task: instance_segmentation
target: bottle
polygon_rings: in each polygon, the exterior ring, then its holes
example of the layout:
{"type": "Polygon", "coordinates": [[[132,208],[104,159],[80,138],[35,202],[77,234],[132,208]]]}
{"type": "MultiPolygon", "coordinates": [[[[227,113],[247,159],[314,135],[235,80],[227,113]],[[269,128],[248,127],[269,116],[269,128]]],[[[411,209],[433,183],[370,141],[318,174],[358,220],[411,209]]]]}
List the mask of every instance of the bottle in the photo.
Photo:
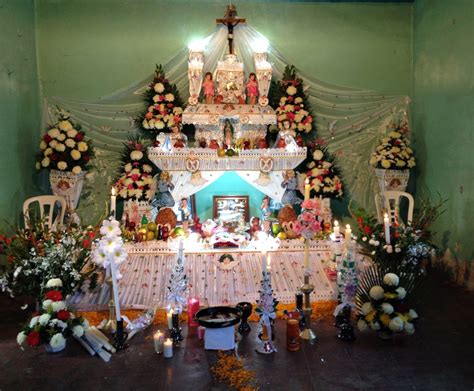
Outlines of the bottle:
{"type": "Polygon", "coordinates": [[[141,225],[142,227],[146,227],[148,223],[148,220],[145,214],[144,214],[141,220],[141,225]]]}

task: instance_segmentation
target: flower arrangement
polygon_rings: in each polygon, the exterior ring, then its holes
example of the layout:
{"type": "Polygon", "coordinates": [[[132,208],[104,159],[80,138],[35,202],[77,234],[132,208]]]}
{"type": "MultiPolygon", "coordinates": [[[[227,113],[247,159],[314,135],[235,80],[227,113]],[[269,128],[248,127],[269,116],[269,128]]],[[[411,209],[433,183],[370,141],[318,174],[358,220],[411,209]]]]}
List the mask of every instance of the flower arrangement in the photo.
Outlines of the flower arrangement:
{"type": "Polygon", "coordinates": [[[29,322],[17,336],[17,342],[21,347],[25,342],[30,346],[35,347],[41,344],[48,344],[52,351],[57,351],[62,350],[65,346],[66,338],[71,335],[81,337],[88,326],[88,322],[81,317],[77,317],[72,313],[68,311],[64,300],[63,283],[61,279],[57,278],[52,278],[46,282],[44,289],[45,292],[41,306],[40,312],[34,315],[29,322]]]}
{"type": "Polygon", "coordinates": [[[356,299],[358,311],[359,312],[357,325],[359,330],[363,331],[369,328],[375,331],[382,331],[386,333],[400,332],[404,331],[408,334],[412,334],[416,331],[414,324],[418,316],[415,310],[410,307],[406,299],[408,292],[406,288],[400,285],[401,279],[396,273],[386,273],[380,281],[377,269],[369,269],[368,273],[364,274],[361,283],[362,287],[357,293],[356,299]]]}
{"type": "Polygon", "coordinates": [[[320,208],[320,200],[316,199],[309,199],[304,201],[301,205],[303,209],[302,213],[298,217],[293,226],[294,231],[299,235],[303,236],[306,239],[313,239],[316,235],[322,231],[322,225],[318,219],[320,208]]]}
{"type": "Polygon", "coordinates": [[[89,261],[91,253],[91,245],[95,235],[95,229],[91,227],[84,229],[70,225],[65,227],[60,231],[51,231],[39,223],[30,228],[19,230],[13,237],[9,238],[2,236],[2,243],[3,253],[7,255],[8,264],[6,270],[0,277],[0,287],[12,296],[19,295],[33,296],[38,299],[42,297],[42,289],[51,278],[60,277],[63,283],[62,292],[67,295],[81,289],[85,281],[89,280],[89,289],[94,289],[97,281],[97,275],[95,269],[89,261]]]}
{"type": "Polygon", "coordinates": [[[306,165],[307,171],[302,176],[309,179],[311,197],[334,198],[341,198],[343,195],[343,185],[339,171],[323,140],[317,139],[308,143],[308,157],[306,165]]]}
{"type": "Polygon", "coordinates": [[[289,121],[293,130],[303,134],[309,133],[314,127],[314,118],[310,111],[309,105],[304,90],[303,80],[297,76],[295,66],[286,66],[282,79],[278,84],[272,86],[272,106],[276,111],[278,126],[282,130],[284,121],[289,121]]]}
{"type": "Polygon", "coordinates": [[[91,141],[85,138],[85,133],[81,130],[81,126],[70,121],[67,115],[61,114],[58,119],[58,122],[48,128],[47,132],[43,136],[39,146],[41,151],[37,154],[36,167],[38,170],[45,169],[53,169],[63,171],[69,171],[75,174],[79,174],[83,171],[87,171],[90,167],[90,162],[94,154],[91,141]]]}
{"type": "Polygon", "coordinates": [[[160,64],[155,71],[155,76],[152,82],[147,89],[145,93],[145,99],[148,106],[146,110],[137,120],[139,126],[146,132],[154,135],[160,131],[170,131],[172,127],[181,123],[183,108],[183,104],[176,86],[170,83],[166,77],[163,69],[160,64]]]}
{"type": "Polygon", "coordinates": [[[124,150],[122,154],[122,167],[119,177],[115,183],[119,196],[124,199],[128,199],[140,201],[145,200],[150,200],[153,195],[153,177],[158,171],[156,167],[148,158],[146,151],[147,143],[138,137],[133,137],[124,143],[124,150]]]}
{"type": "Polygon", "coordinates": [[[100,233],[102,236],[93,252],[93,260],[95,264],[104,268],[105,269],[110,268],[111,262],[111,256],[117,268],[117,279],[121,278],[118,269],[118,265],[125,261],[128,255],[123,246],[123,240],[121,236],[121,231],[119,222],[113,218],[108,219],[103,221],[100,229],[100,233]]]}
{"type": "Polygon", "coordinates": [[[409,141],[405,136],[410,132],[406,121],[391,124],[392,129],[382,140],[381,144],[377,146],[370,159],[370,163],[373,167],[382,169],[403,170],[411,168],[415,166],[415,158],[413,154],[413,150],[409,147],[409,141]]]}

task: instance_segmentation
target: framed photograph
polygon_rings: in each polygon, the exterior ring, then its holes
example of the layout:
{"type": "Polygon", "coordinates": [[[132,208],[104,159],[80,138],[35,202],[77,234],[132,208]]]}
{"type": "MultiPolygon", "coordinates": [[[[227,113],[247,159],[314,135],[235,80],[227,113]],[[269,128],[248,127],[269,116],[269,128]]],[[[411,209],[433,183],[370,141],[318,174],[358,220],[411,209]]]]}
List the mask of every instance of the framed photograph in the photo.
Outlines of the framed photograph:
{"type": "Polygon", "coordinates": [[[173,210],[177,217],[178,224],[182,224],[183,221],[187,221],[191,224],[193,219],[196,215],[196,207],[195,196],[194,194],[189,197],[180,199],[176,201],[173,210]]]}
{"type": "Polygon", "coordinates": [[[213,217],[215,221],[222,225],[230,227],[233,226],[235,227],[242,226],[249,221],[249,196],[213,196],[213,217]]]}

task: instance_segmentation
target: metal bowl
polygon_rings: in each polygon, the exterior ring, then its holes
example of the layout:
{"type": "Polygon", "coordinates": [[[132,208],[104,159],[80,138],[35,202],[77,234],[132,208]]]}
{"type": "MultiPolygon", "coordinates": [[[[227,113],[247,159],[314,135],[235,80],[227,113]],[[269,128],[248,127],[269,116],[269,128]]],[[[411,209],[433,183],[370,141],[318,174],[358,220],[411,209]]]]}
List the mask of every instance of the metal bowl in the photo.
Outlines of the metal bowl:
{"type": "Polygon", "coordinates": [[[209,328],[223,328],[235,325],[239,323],[242,315],[242,312],[236,308],[232,307],[222,306],[217,306],[215,307],[209,307],[198,311],[196,315],[196,319],[200,325],[209,328]],[[220,320],[219,317],[224,318],[220,320]]]}

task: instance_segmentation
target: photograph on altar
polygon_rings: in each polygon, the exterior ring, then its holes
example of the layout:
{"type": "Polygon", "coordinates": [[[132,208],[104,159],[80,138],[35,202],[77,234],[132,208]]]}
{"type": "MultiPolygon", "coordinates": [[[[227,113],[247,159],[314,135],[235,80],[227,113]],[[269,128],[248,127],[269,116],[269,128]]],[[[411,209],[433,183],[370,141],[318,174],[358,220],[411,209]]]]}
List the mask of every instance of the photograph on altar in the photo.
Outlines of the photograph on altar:
{"type": "Polygon", "coordinates": [[[145,0],[134,2],[44,0],[4,1],[0,8],[0,26],[5,26],[0,96],[4,102],[0,158],[6,166],[0,202],[0,309],[2,369],[0,389],[153,389],[242,390],[473,390],[472,315],[474,280],[471,237],[472,215],[472,55],[466,52],[474,24],[471,1],[433,2],[424,0],[336,1],[189,1],[145,0]]]}

